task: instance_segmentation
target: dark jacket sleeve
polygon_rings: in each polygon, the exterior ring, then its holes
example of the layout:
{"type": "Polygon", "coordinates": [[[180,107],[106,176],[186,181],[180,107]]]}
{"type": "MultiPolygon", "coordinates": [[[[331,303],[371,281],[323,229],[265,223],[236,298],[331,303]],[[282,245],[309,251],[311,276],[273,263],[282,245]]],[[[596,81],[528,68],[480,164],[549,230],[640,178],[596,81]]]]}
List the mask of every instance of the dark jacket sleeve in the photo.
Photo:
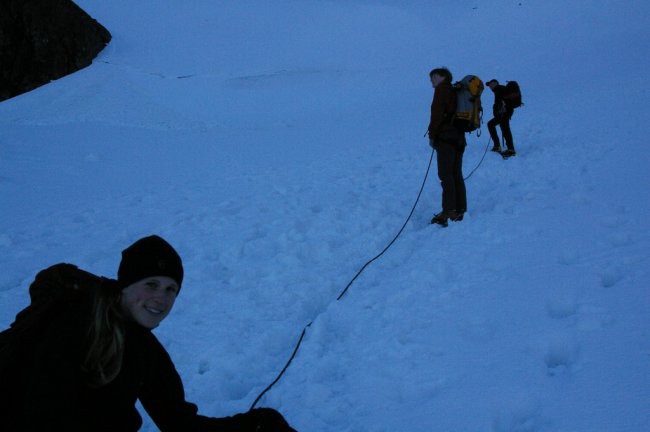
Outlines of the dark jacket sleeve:
{"type": "Polygon", "coordinates": [[[241,432],[254,431],[255,427],[251,418],[243,413],[231,417],[213,418],[199,415],[197,406],[186,401],[182,382],[168,354],[152,333],[150,333],[148,362],[149,368],[142,387],[139,398],[144,408],[162,432],[241,432]]]}
{"type": "Polygon", "coordinates": [[[63,313],[50,320],[48,328],[34,344],[27,358],[21,376],[19,404],[21,411],[19,415],[21,426],[20,430],[30,431],[45,430],[64,430],[73,432],[91,429],[93,424],[87,419],[83,396],[80,391],[83,385],[78,369],[79,355],[79,334],[74,330],[78,323],[72,315],[63,313]]]}
{"type": "Polygon", "coordinates": [[[450,112],[455,109],[454,104],[454,95],[450,84],[446,83],[442,83],[435,88],[433,100],[431,106],[430,122],[428,129],[429,138],[436,139],[438,136],[444,129],[449,127],[448,122],[450,112]]]}

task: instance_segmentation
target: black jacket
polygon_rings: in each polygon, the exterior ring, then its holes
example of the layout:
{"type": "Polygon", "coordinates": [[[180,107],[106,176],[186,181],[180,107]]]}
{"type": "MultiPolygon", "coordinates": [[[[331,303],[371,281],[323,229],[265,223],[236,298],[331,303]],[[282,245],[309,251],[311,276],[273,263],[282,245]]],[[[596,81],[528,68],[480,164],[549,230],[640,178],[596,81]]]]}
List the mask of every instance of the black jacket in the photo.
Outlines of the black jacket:
{"type": "Polygon", "coordinates": [[[506,101],[506,97],[508,96],[508,91],[506,87],[502,85],[496,85],[493,90],[494,94],[493,116],[498,119],[509,119],[512,117],[514,110],[506,101]]]}
{"type": "Polygon", "coordinates": [[[213,418],[197,415],[197,406],[186,401],[182,382],[168,354],[151,331],[133,323],[127,325],[125,330],[125,347],[121,371],[115,379],[105,386],[94,388],[88,384],[80,365],[84,354],[84,332],[88,325],[90,305],[90,295],[82,293],[73,301],[65,301],[64,305],[58,304],[55,313],[48,316],[46,325],[27,347],[22,347],[17,361],[4,362],[1,375],[3,379],[0,401],[0,430],[16,432],[26,431],[109,432],[124,432],[137,431],[143,422],[135,406],[138,399],[161,431],[205,432],[255,432],[262,416],[264,424],[278,426],[259,430],[292,431],[279,413],[269,409],[262,409],[225,418],[213,418]]]}

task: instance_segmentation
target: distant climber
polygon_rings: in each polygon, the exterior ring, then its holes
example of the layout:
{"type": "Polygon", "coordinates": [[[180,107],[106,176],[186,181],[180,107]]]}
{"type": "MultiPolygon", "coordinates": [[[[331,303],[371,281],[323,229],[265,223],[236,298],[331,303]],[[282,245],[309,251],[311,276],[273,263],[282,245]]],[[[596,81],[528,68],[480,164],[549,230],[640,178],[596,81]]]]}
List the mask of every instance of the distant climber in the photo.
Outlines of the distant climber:
{"type": "Polygon", "coordinates": [[[485,84],[494,92],[493,117],[487,124],[488,128],[493,144],[492,151],[500,153],[505,159],[516,155],[512,133],[510,127],[510,122],[515,108],[521,106],[521,94],[518,84],[514,81],[508,82],[506,86],[500,85],[496,79],[492,79],[485,84]],[[502,151],[498,134],[496,128],[497,124],[500,127],[507,149],[502,151]]]}

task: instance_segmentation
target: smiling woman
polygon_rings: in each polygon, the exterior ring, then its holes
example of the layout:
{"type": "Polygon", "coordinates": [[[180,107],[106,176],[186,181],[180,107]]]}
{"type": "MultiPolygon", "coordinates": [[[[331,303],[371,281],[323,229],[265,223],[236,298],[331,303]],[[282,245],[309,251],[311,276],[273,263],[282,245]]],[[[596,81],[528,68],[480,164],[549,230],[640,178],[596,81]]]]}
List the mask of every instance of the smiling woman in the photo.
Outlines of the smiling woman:
{"type": "Polygon", "coordinates": [[[186,401],[182,382],[168,354],[150,330],[158,326],[171,311],[183,281],[183,268],[181,258],[171,245],[156,235],[140,239],[123,251],[117,280],[97,277],[68,264],[59,264],[41,272],[30,287],[31,305],[19,314],[10,329],[0,333],[0,380],[3,386],[0,396],[0,429],[16,431],[64,430],[69,431],[137,431],[143,422],[135,406],[138,399],[161,431],[238,431],[294,432],[278,411],[268,408],[257,409],[230,417],[214,418],[198,415],[196,406],[186,401]]]}

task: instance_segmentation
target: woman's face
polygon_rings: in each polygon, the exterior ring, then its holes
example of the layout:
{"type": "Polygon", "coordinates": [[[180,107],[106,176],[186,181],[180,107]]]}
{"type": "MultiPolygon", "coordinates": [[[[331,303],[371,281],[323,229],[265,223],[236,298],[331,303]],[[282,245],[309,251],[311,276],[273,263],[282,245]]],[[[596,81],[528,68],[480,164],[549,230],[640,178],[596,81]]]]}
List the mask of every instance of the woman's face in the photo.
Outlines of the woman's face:
{"type": "Polygon", "coordinates": [[[126,316],[142,326],[149,329],[157,327],[164,318],[168,315],[172,308],[179,290],[178,284],[172,278],[165,276],[156,276],[143,279],[128,286],[122,290],[120,302],[122,310],[126,316]]]}

